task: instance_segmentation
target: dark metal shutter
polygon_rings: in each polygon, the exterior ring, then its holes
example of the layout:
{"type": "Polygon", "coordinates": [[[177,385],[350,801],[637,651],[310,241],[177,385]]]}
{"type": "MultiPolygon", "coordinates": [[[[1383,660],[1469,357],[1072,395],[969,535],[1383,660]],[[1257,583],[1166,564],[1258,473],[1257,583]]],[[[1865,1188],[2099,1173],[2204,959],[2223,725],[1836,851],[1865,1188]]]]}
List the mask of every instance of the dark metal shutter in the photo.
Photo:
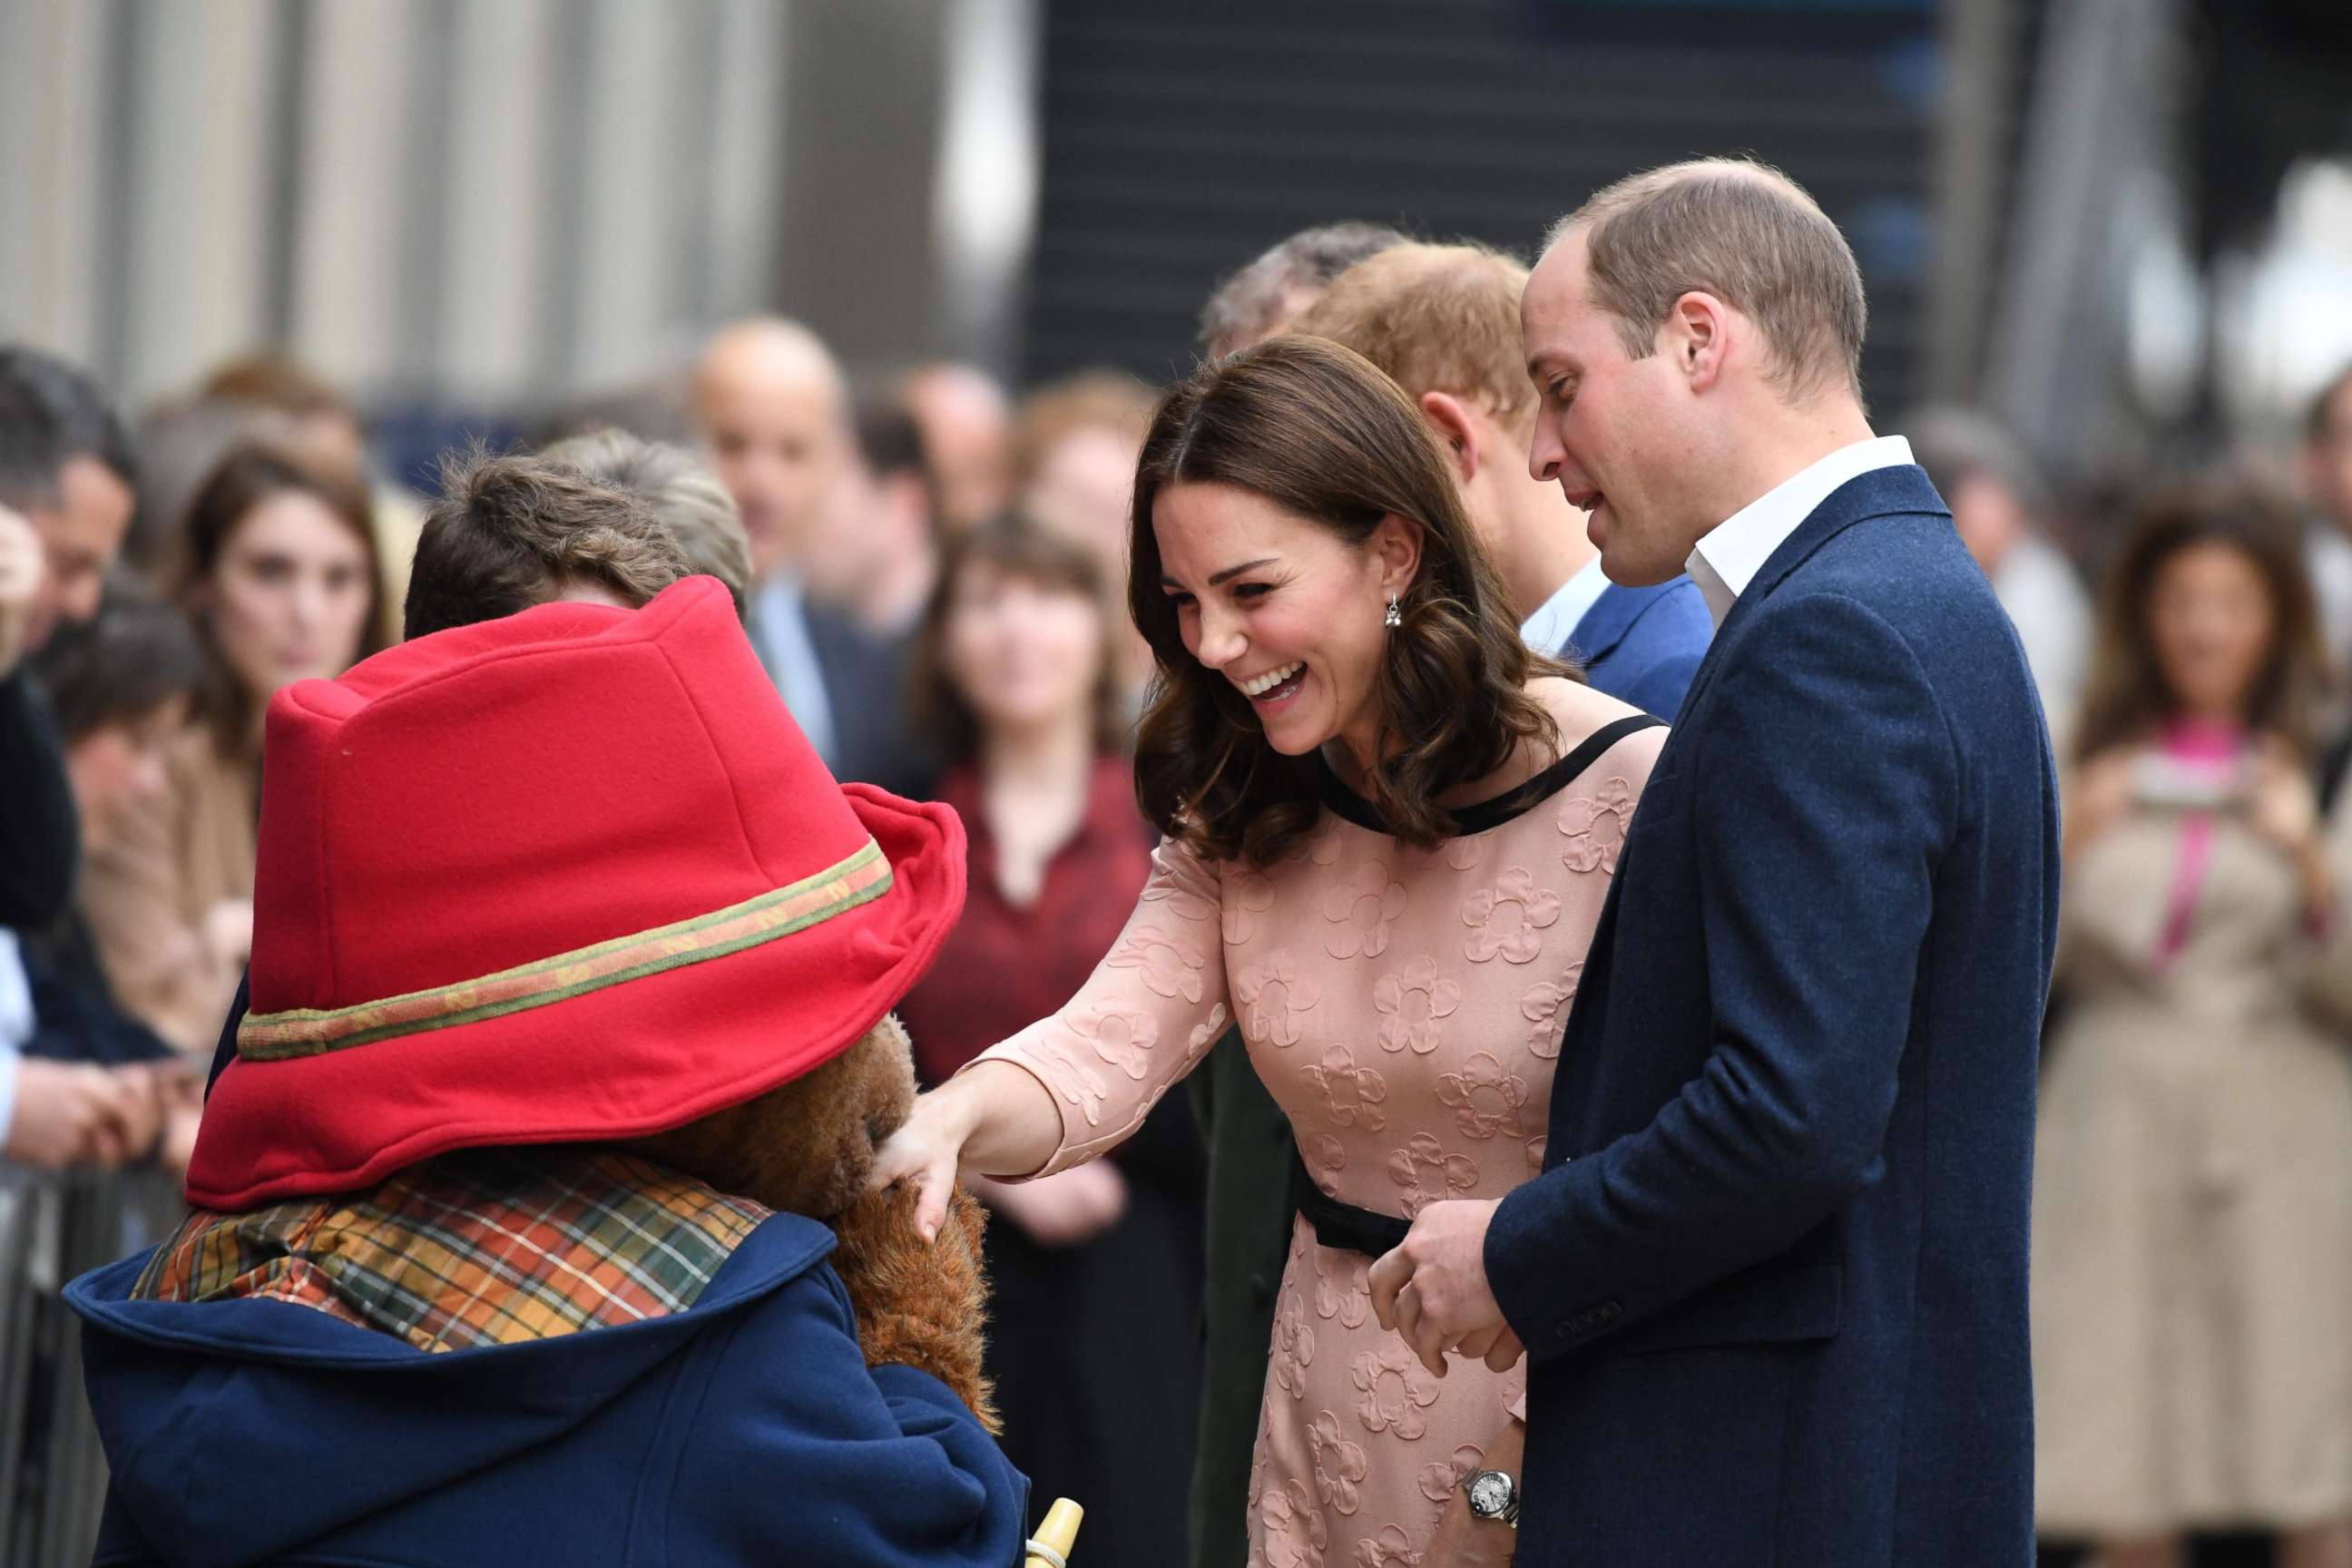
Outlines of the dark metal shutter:
{"type": "Polygon", "coordinates": [[[1864,374],[1874,405],[1903,407],[1919,384],[1937,34],[1930,0],[1724,4],[1418,0],[1046,0],[1042,76],[1044,170],[1022,368],[1032,381],[1088,364],[1117,364],[1159,383],[1190,367],[1197,312],[1220,278],[1297,227],[1349,217],[1391,222],[1433,237],[1470,237],[1528,253],[1551,221],[1621,174],[1698,153],[1749,153],[1780,165],[1807,185],[1845,230],[1864,267],[1873,309],[1864,374]]]}

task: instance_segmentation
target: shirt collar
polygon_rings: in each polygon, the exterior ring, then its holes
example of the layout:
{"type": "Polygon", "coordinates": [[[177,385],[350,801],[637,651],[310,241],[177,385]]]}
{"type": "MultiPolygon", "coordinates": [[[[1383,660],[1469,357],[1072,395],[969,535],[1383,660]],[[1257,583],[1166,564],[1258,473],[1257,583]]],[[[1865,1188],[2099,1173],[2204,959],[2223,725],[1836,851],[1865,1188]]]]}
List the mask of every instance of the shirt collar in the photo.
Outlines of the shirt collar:
{"type": "Polygon", "coordinates": [[[1571,641],[1574,631],[1610,585],[1597,556],[1563,584],[1521,626],[1521,639],[1531,650],[1547,655],[1559,655],[1571,641]]]}
{"type": "Polygon", "coordinates": [[[1914,458],[1906,437],[1890,436],[1862,440],[1830,453],[1748,504],[1700,539],[1685,563],[1688,574],[1700,588],[1717,628],[1720,629],[1733,605],[1773,553],[1822,503],[1851,479],[1878,469],[1913,464],[1914,458]]]}

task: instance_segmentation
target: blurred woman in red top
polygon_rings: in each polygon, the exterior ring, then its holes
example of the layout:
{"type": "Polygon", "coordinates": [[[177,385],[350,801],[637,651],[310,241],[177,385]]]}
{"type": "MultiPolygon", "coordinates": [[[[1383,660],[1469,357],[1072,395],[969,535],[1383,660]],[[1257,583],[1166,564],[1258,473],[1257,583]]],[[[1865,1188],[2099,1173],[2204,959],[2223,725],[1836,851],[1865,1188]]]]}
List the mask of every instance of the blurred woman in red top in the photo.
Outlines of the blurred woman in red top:
{"type": "MultiPolygon", "coordinates": [[[[963,535],[945,563],[912,659],[919,721],[951,763],[938,792],[965,822],[971,847],[965,913],[928,976],[899,1005],[927,1088],[940,1083],[982,1049],[1067,1002],[1114,943],[1149,876],[1151,835],[1137,811],[1129,763],[1119,752],[1126,714],[1116,660],[1117,632],[1099,564],[1083,546],[1027,522],[1007,519],[963,535]]],[[[1046,1496],[1068,1494],[1086,1505],[1088,1552],[1139,1568],[1182,1561],[1198,1377],[1196,1318],[1201,1293],[1201,1152],[1182,1097],[1165,1101],[1116,1156],[1020,1185],[971,1182],[997,1215],[986,1246],[996,1294],[989,1348],[1009,1455],[1046,1496]]]]}

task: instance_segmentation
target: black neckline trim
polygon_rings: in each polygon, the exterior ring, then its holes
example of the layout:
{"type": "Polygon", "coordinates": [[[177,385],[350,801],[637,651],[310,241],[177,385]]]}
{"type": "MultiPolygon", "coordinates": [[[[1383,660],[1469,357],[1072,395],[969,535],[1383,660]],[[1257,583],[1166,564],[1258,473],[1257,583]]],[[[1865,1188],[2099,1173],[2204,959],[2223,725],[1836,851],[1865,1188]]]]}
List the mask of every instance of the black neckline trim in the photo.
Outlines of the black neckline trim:
{"type": "MultiPolygon", "coordinates": [[[[1665,726],[1664,721],[1645,713],[1630,715],[1601,727],[1560,759],[1504,795],[1448,812],[1457,837],[1469,837],[1494,829],[1517,817],[1569,785],[1619,742],[1639,731],[1665,726]]],[[[1377,833],[1391,836],[1391,830],[1370,804],[1341,782],[1318,749],[1316,754],[1322,801],[1337,816],[1377,833]]]]}

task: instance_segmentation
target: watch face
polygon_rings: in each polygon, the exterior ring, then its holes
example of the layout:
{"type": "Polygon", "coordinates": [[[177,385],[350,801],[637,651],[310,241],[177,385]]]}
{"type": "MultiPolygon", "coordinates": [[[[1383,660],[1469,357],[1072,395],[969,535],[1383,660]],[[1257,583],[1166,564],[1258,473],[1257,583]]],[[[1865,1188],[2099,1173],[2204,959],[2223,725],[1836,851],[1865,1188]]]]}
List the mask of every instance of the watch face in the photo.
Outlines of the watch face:
{"type": "Polygon", "coordinates": [[[1507,1478],[1497,1472],[1485,1472],[1474,1479],[1469,1488],[1469,1500],[1475,1512],[1486,1517],[1497,1516],[1508,1506],[1512,1487],[1507,1478]]]}

